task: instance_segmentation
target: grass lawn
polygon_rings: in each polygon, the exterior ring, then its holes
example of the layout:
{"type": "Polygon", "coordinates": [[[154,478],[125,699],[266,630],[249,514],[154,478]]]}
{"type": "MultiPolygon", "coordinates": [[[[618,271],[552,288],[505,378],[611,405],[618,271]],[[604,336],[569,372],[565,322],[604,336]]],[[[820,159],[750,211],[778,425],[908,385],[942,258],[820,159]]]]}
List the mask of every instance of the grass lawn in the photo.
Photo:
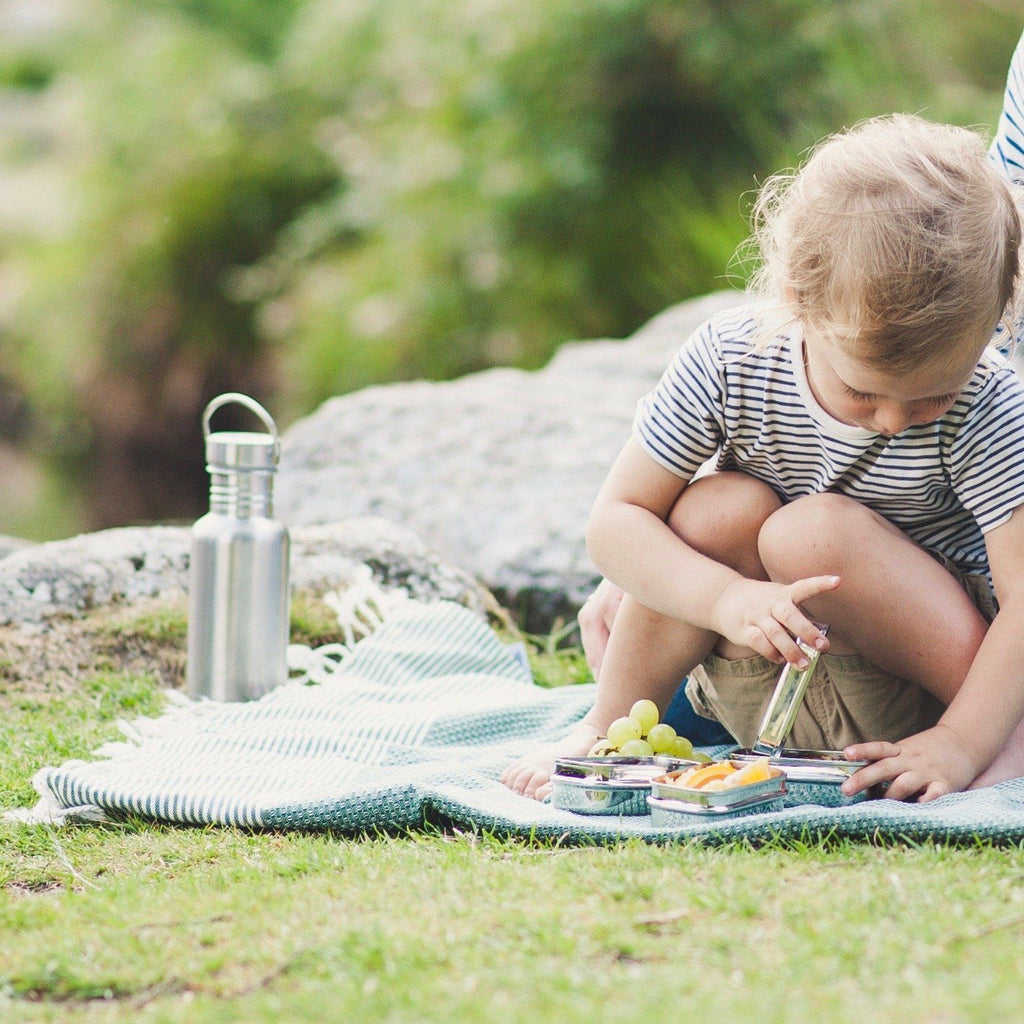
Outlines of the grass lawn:
{"type": "MultiPolygon", "coordinates": [[[[57,829],[0,824],[0,1022],[145,1020],[175,1022],[411,1021],[548,1022],[640,1020],[992,1022],[1020,1019],[1024,990],[1018,963],[1024,927],[1024,847],[985,844],[880,846],[827,839],[767,846],[649,845],[635,841],[612,847],[573,847],[435,830],[413,834],[360,836],[182,828],[138,822],[57,829]]],[[[52,694],[0,687],[0,808],[32,803],[31,776],[40,766],[83,755],[117,734],[114,719],[158,712],[163,701],[154,676],[110,667],[84,675],[79,687],[52,694]]],[[[579,653],[547,643],[536,651],[536,667],[548,683],[563,683],[581,675],[579,653]]]]}

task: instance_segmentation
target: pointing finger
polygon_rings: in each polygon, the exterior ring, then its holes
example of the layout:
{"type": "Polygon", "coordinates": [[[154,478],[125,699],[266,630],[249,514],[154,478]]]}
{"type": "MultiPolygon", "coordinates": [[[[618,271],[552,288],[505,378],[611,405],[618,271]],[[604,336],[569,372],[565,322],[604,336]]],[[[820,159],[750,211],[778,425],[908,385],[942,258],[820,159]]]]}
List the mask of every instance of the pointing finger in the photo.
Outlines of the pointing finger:
{"type": "Polygon", "coordinates": [[[790,587],[791,598],[795,604],[800,604],[816,595],[837,589],[841,581],[839,576],[831,575],[825,575],[806,578],[795,581],[790,587]]]}

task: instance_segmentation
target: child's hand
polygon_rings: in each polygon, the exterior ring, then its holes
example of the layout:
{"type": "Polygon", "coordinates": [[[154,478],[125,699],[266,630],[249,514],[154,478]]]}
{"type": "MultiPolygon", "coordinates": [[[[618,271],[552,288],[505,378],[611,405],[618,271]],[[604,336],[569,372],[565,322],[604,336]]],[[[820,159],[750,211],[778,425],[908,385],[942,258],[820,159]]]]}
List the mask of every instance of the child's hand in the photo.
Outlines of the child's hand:
{"type": "Polygon", "coordinates": [[[802,668],[808,661],[794,640],[797,636],[814,649],[827,650],[828,643],[824,635],[804,614],[798,605],[821,593],[833,590],[840,585],[838,576],[816,576],[788,584],[775,583],[738,578],[728,585],[720,594],[712,610],[712,618],[717,632],[735,644],[751,648],[778,665],[788,661],[802,668]]]}
{"type": "Polygon", "coordinates": [[[578,617],[582,644],[587,662],[595,679],[599,677],[600,667],[607,647],[612,625],[623,598],[623,591],[606,579],[603,579],[581,608],[578,617]]]}
{"type": "Polygon", "coordinates": [[[949,793],[965,789],[985,767],[972,757],[967,744],[950,729],[941,724],[896,743],[877,741],[851,745],[844,749],[844,755],[851,760],[867,759],[872,763],[860,769],[843,784],[842,790],[845,795],[853,795],[878,783],[891,782],[885,796],[903,801],[915,797],[918,802],[927,802],[949,793]]]}

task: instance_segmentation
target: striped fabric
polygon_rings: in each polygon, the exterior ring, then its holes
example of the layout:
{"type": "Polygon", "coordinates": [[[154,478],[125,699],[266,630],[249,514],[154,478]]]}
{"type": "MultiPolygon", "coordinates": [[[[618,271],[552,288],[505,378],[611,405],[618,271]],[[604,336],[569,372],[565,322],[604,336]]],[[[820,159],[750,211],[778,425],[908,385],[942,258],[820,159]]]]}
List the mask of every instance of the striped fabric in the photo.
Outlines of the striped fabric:
{"type": "MultiPolygon", "coordinates": [[[[995,136],[989,149],[989,157],[1013,183],[1024,186],[1024,33],[1013,52],[1008,73],[1003,105],[995,136]]],[[[993,340],[993,345],[1006,354],[1014,347],[1014,340],[1009,337],[1005,328],[1001,323],[993,340]]],[[[1024,335],[1024,319],[1015,325],[1014,332],[1018,338],[1024,335]]]]}
{"type": "Polygon", "coordinates": [[[511,754],[563,733],[593,704],[592,687],[552,691],[533,686],[527,669],[478,617],[452,602],[424,606],[409,601],[404,612],[356,645],[328,684],[289,684],[252,703],[202,703],[170,711],[156,723],[140,724],[136,744],[120,744],[108,760],[44,770],[35,781],[42,795],[78,815],[124,812],[173,821],[258,826],[324,826],[352,829],[417,824],[423,819],[417,791],[459,777],[472,788],[495,776],[511,754]]]}
{"type": "Polygon", "coordinates": [[[35,781],[43,799],[33,811],[12,813],[8,819],[27,821],[97,820],[130,813],[176,823],[221,824],[279,829],[394,830],[443,823],[505,835],[551,837],[573,842],[610,841],[628,837],[672,841],[698,836],[714,839],[833,834],[860,837],[1024,837],[1024,780],[919,806],[880,800],[837,809],[808,805],[727,820],[695,818],[670,829],[654,829],[647,816],[621,818],[579,815],[515,795],[496,780],[508,761],[561,734],[593,704],[593,685],[549,690],[533,686],[521,663],[474,614],[455,604],[410,605],[354,647],[328,685],[288,685],[251,704],[205,704],[172,710],[161,719],[135,723],[136,742],[107,749],[108,758],[41,770],[35,781]]]}
{"type": "Polygon", "coordinates": [[[893,439],[834,419],[813,397],[804,371],[800,335],[795,328],[768,347],[752,347],[758,324],[757,306],[745,306],[719,314],[696,331],[679,352],[656,388],[638,403],[633,432],[641,445],[660,465],[687,480],[717,451],[717,469],[742,471],[770,485],[784,501],[827,491],[846,495],[879,512],[924,547],[945,554],[965,572],[988,572],[983,533],[1005,522],[1024,499],[1024,388],[1004,357],[990,349],[956,403],[939,421],[908,428],[893,439]]]}
{"type": "Polygon", "coordinates": [[[1002,112],[990,151],[990,157],[1012,181],[1024,185],[1024,36],[1023,34],[1012,57],[1007,79],[1002,112]]]}

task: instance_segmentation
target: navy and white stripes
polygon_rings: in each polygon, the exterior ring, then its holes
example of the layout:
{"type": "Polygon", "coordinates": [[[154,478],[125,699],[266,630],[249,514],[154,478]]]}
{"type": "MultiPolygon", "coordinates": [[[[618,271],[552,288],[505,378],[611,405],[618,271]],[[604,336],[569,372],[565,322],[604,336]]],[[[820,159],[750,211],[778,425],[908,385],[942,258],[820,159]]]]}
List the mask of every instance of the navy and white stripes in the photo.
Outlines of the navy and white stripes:
{"type": "MultiPolygon", "coordinates": [[[[909,428],[892,439],[833,419],[813,397],[804,372],[800,332],[796,327],[767,348],[755,348],[757,307],[744,307],[717,316],[697,330],[682,348],[655,389],[638,403],[633,435],[654,460],[687,481],[717,452],[716,469],[742,471],[770,485],[784,501],[828,491],[850,496],[879,513],[927,549],[944,554],[966,572],[989,572],[983,534],[1003,523],[1024,500],[1024,389],[1003,357],[1016,341],[1001,324],[988,351],[956,403],[939,421],[909,428]]],[[[1012,181],[1024,186],[1024,34],[1011,59],[1000,123],[988,156],[1012,181]]]]}
{"type": "Polygon", "coordinates": [[[799,330],[794,328],[767,347],[754,348],[758,307],[746,306],[719,314],[696,331],[679,352],[655,389],[638,403],[633,434],[656,462],[687,480],[717,451],[716,468],[742,471],[768,484],[787,502],[804,495],[829,491],[849,496],[878,512],[924,547],[942,553],[966,572],[988,572],[983,534],[1007,520],[1017,506],[1024,504],[1024,387],[999,352],[988,351],[962,394],[941,420],[909,428],[893,438],[836,420],[815,401],[805,376],[799,330]]]}
{"type": "Polygon", "coordinates": [[[1023,34],[1011,59],[1004,99],[1004,103],[995,138],[990,149],[990,157],[1012,181],[1024,185],[1024,36],[1023,34]]]}

